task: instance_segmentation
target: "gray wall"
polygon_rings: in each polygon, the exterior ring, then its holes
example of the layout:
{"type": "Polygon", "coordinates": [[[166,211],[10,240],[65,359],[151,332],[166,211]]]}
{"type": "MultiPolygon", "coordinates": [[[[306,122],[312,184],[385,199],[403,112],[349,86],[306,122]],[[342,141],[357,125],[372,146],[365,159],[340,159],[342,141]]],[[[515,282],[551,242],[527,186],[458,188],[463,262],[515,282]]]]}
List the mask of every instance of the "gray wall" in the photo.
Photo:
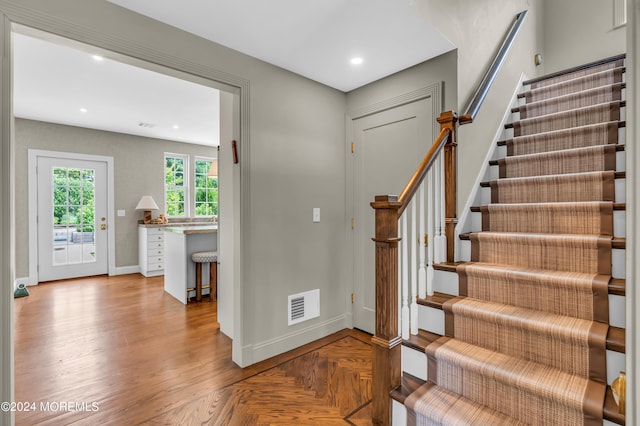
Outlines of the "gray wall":
{"type": "Polygon", "coordinates": [[[613,1],[591,0],[544,0],[544,11],[543,18],[545,23],[543,56],[545,73],[549,73],[626,52],[626,26],[613,29],[614,19],[614,13],[613,1]]]}
{"type": "MultiPolygon", "coordinates": [[[[0,10],[12,16],[17,14],[27,21],[36,20],[40,28],[48,28],[62,34],[81,34],[80,41],[91,42],[122,52],[134,47],[159,63],[168,60],[201,75],[209,75],[210,70],[249,82],[247,115],[241,120],[248,120],[248,134],[237,135],[250,147],[249,152],[240,152],[245,191],[241,225],[243,252],[239,326],[238,334],[234,336],[234,355],[238,344],[243,350],[239,362],[245,365],[287,350],[349,325],[346,319],[346,301],[351,285],[346,276],[350,263],[350,255],[345,248],[345,234],[341,231],[345,223],[345,183],[344,130],[345,94],[253,58],[100,0],[1,0],[0,10]],[[321,298],[321,318],[287,327],[287,295],[318,288],[321,298]],[[312,207],[322,208],[322,223],[312,224],[312,207]]],[[[140,195],[137,190],[131,201],[140,195]]]]}
{"type": "Polygon", "coordinates": [[[457,79],[457,113],[462,114],[511,25],[517,13],[528,9],[527,18],[493,86],[473,124],[461,126],[458,135],[458,215],[465,204],[470,195],[482,165],[481,159],[485,158],[522,73],[534,77],[538,71],[533,62],[533,55],[542,49],[542,0],[518,0],[506,2],[502,0],[484,0],[480,1],[452,0],[444,2],[437,0],[423,0],[416,3],[416,9],[424,19],[437,27],[458,48],[457,79]]]}
{"type": "Polygon", "coordinates": [[[134,209],[142,195],[151,195],[163,212],[164,186],[163,188],[164,152],[189,154],[193,163],[195,156],[217,157],[216,148],[88,129],[16,118],[15,123],[16,159],[16,269],[18,278],[29,276],[28,253],[28,170],[27,155],[28,149],[35,149],[110,156],[114,158],[114,192],[115,210],[122,209],[126,211],[126,217],[119,217],[114,214],[116,228],[115,232],[116,244],[116,267],[138,266],[138,255],[137,222],[143,215],[134,209]]]}

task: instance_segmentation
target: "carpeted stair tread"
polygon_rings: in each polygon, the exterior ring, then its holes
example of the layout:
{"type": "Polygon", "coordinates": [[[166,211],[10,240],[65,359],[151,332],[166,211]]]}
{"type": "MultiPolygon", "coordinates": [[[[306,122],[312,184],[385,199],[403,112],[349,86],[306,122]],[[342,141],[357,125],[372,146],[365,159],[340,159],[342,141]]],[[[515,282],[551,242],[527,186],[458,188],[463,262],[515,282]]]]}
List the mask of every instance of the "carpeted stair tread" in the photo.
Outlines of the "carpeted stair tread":
{"type": "Polygon", "coordinates": [[[515,137],[565,129],[593,124],[620,120],[621,116],[621,108],[625,105],[623,101],[615,101],[571,110],[524,119],[505,125],[505,128],[513,128],[514,135],[515,137]]]}
{"type": "Polygon", "coordinates": [[[596,172],[574,173],[559,175],[541,176],[500,179],[489,183],[491,190],[491,203],[535,203],[554,202],[615,201],[615,184],[616,172],[612,171],[596,172]]]}
{"type": "Polygon", "coordinates": [[[425,425],[461,426],[466,425],[524,425],[528,423],[520,422],[497,411],[493,410],[429,382],[426,382],[407,398],[405,402],[412,416],[418,411],[416,424],[425,425]]]}
{"type": "Polygon", "coordinates": [[[527,309],[536,309],[545,312],[607,323],[609,319],[608,299],[610,276],[597,274],[528,268],[494,263],[472,262],[458,267],[460,295],[527,309]]]}
{"type": "Polygon", "coordinates": [[[576,148],[559,151],[513,156],[498,160],[499,178],[525,177],[561,174],[616,170],[616,157],[617,145],[607,145],[576,148]]]}
{"type": "Polygon", "coordinates": [[[595,88],[534,102],[528,103],[512,109],[512,113],[519,113],[521,119],[539,116],[603,103],[622,100],[622,91],[625,83],[615,83],[615,84],[603,86],[595,88]]]}
{"type": "Polygon", "coordinates": [[[481,232],[468,234],[471,241],[471,260],[486,263],[497,263],[528,268],[611,275],[611,260],[612,238],[595,235],[545,234],[481,232]]]}
{"type": "Polygon", "coordinates": [[[446,336],[510,356],[524,359],[553,367],[570,374],[606,383],[606,360],[605,355],[608,324],[551,313],[466,297],[458,297],[444,304],[446,336]]]}
{"type": "Polygon", "coordinates": [[[613,202],[588,201],[573,203],[560,202],[548,203],[503,203],[480,206],[479,210],[482,214],[482,231],[489,232],[557,233],[576,234],[613,235],[613,214],[614,206],[613,202]]]}
{"type": "Polygon", "coordinates": [[[443,337],[426,348],[426,354],[429,362],[428,379],[438,385],[469,399],[522,421],[530,421],[534,418],[538,424],[581,424],[586,420],[588,424],[602,424],[602,408],[607,385],[563,372],[552,367],[486,349],[455,339],[443,337]]]}
{"type": "Polygon", "coordinates": [[[545,132],[532,135],[514,137],[513,139],[503,141],[507,148],[507,156],[530,154],[590,146],[618,143],[618,136],[619,122],[615,121],[611,121],[606,123],[600,123],[555,131],[545,132]]]}
{"type": "Polygon", "coordinates": [[[624,57],[609,61],[605,61],[596,65],[596,64],[576,70],[565,72],[560,72],[554,75],[543,76],[532,80],[525,81],[522,85],[527,85],[532,88],[537,88],[544,87],[561,82],[574,79],[624,66],[624,57]]]}
{"type": "Polygon", "coordinates": [[[543,87],[533,88],[518,95],[526,100],[527,103],[535,102],[547,99],[587,90],[607,85],[623,82],[623,75],[626,70],[624,67],[618,67],[594,73],[551,84],[543,87]]]}

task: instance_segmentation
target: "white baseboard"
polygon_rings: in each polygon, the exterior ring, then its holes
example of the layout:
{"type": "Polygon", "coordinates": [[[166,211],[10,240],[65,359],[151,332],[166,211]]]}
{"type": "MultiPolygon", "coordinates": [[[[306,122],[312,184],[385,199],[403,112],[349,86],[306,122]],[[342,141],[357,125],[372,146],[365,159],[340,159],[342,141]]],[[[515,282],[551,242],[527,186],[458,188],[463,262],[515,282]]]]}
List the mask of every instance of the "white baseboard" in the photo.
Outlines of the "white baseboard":
{"type": "Polygon", "coordinates": [[[244,351],[244,355],[251,358],[246,358],[242,361],[250,361],[251,364],[264,360],[283,353],[327,336],[331,334],[350,327],[348,315],[344,314],[333,318],[293,332],[272,339],[257,343],[253,345],[245,346],[244,351]]]}
{"type": "Polygon", "coordinates": [[[140,269],[139,265],[131,265],[133,266],[118,267],[114,268],[114,270],[109,271],[109,276],[123,275],[128,274],[140,273],[140,269]]]}
{"type": "Polygon", "coordinates": [[[33,280],[29,277],[23,277],[21,278],[16,278],[14,281],[14,290],[16,289],[19,284],[23,284],[26,286],[33,286],[38,284],[37,281],[33,280]]]}

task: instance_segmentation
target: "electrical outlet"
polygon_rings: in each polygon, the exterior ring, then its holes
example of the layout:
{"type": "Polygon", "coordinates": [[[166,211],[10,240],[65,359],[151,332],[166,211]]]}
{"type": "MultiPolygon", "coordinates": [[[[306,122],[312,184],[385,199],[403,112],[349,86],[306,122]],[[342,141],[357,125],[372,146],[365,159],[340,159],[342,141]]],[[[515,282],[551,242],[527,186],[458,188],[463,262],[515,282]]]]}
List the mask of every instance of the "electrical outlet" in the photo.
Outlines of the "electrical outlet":
{"type": "Polygon", "coordinates": [[[320,208],[313,208],[313,222],[315,223],[319,223],[320,221],[320,208]]]}

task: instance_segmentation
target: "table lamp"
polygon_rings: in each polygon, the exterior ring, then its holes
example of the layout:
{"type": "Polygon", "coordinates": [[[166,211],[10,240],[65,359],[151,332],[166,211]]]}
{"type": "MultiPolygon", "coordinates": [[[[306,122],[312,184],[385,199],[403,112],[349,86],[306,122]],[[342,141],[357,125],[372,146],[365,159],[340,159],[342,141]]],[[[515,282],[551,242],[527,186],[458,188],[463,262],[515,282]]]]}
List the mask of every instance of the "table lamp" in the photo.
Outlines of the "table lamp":
{"type": "Polygon", "coordinates": [[[159,208],[153,199],[151,195],[144,195],[140,200],[135,209],[144,211],[144,223],[147,224],[151,223],[152,219],[151,210],[158,210],[159,208]]]}

